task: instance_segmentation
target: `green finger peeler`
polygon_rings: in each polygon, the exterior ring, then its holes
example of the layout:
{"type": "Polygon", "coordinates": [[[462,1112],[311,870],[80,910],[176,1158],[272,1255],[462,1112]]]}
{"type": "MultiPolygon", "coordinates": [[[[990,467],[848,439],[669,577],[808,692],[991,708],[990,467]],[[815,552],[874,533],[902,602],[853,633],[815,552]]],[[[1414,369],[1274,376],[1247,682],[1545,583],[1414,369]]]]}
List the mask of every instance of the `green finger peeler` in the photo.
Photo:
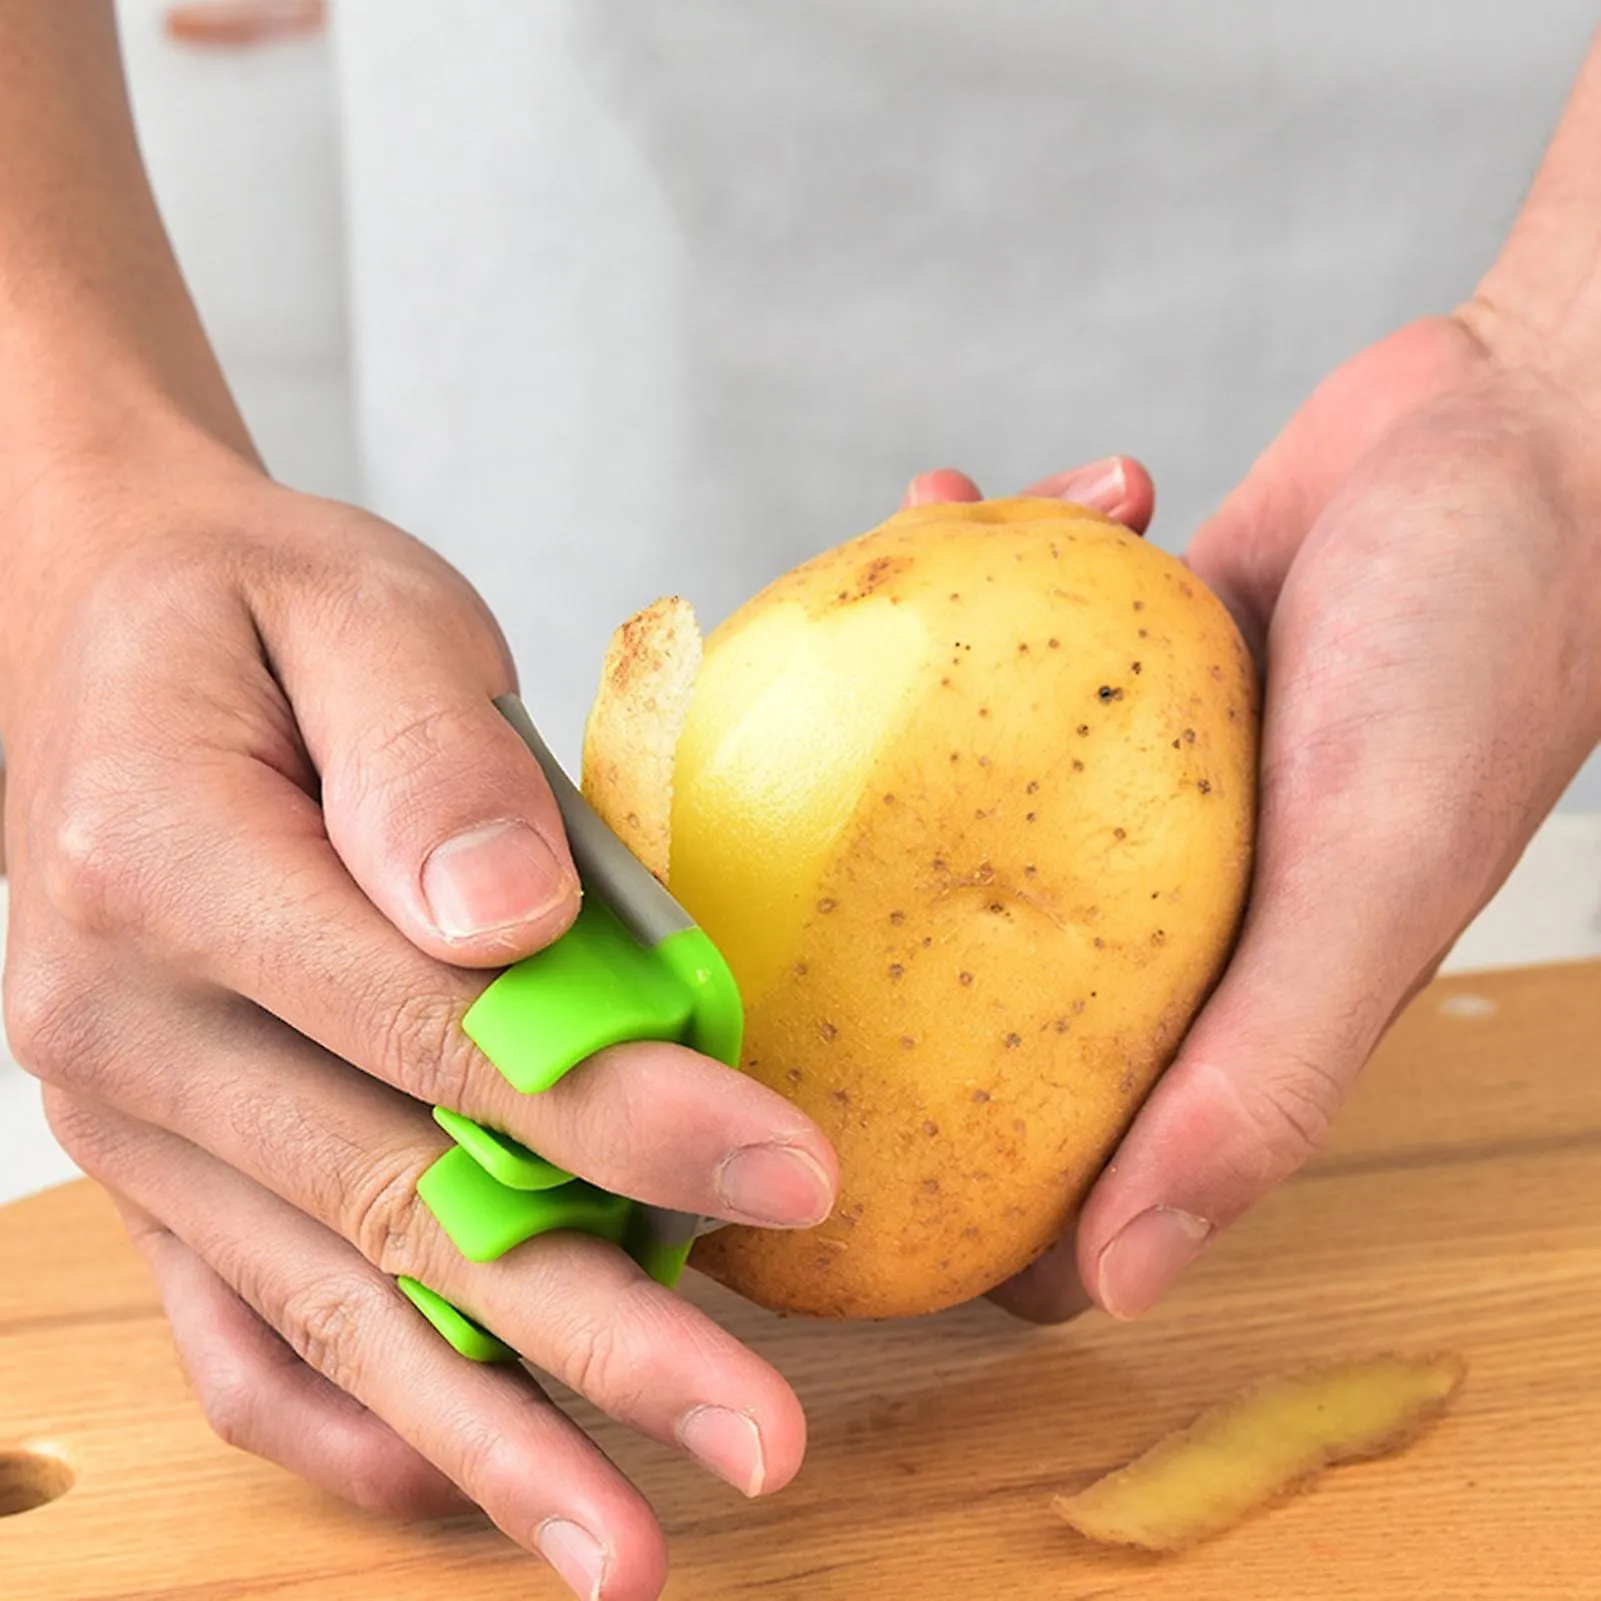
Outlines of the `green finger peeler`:
{"type": "MultiPolygon", "coordinates": [[[[743,1029],[743,1008],[735,980],[716,946],[594,811],[563,772],[515,695],[494,702],[541,764],[554,793],[584,892],[582,909],[564,937],[499,975],[464,1016],[464,1030],[498,1071],[520,1092],[532,1095],[548,1090],[575,1066],[603,1048],[631,1041],[671,1040],[737,1068],[743,1029]]],[[[434,1117],[455,1143],[419,1179],[418,1193],[462,1255],[474,1262],[491,1261],[538,1235],[570,1229],[598,1236],[624,1249],[651,1277],[670,1287],[677,1284],[695,1237],[717,1221],[646,1205],[615,1195],[571,1175],[509,1137],[445,1108],[435,1108],[434,1117]]],[[[478,1361],[516,1361],[517,1353],[418,1280],[402,1276],[397,1283],[414,1305],[460,1353],[478,1361]]]]}

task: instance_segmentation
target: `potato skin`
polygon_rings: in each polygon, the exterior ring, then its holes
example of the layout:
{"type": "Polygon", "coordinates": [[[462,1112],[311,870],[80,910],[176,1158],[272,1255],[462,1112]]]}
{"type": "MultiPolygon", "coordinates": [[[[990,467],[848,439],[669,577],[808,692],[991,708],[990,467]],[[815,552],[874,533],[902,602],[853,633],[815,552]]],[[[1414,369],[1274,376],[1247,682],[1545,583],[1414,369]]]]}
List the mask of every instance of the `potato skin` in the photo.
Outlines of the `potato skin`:
{"type": "Polygon", "coordinates": [[[1017,500],[920,508],[800,567],[754,598],[711,636],[676,760],[670,887],[726,952],[747,1000],[746,1071],[801,1105],[836,1144],[843,1184],[833,1217],[801,1234],[730,1227],[700,1241],[694,1264],[759,1303],[788,1313],[879,1318],[929,1313],[990,1291],[1059,1238],[1218,977],[1235,938],[1251,877],[1259,705],[1253,663],[1227,611],[1181,563],[1098,515],[1054,501],[1017,500]]]}

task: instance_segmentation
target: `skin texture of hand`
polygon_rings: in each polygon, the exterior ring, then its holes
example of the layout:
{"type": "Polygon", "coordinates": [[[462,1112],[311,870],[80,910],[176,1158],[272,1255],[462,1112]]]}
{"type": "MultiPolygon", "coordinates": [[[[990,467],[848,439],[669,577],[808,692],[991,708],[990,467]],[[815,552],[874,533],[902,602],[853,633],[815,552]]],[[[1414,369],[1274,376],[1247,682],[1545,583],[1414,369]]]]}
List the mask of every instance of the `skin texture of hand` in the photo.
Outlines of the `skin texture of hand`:
{"type": "Polygon", "coordinates": [[[370,1507],[423,1516],[477,1503],[515,1540],[543,1552],[580,1594],[654,1598],[665,1570],[663,1539],[646,1502],[518,1368],[485,1368],[458,1358],[395,1290],[394,1274],[418,1276],[622,1422],[684,1451],[749,1495],[778,1490],[799,1468],[806,1428],[798,1402],[778,1373],[608,1245],[568,1234],[530,1242],[495,1264],[465,1263],[415,1197],[417,1176],[449,1144],[428,1111],[437,1101],[500,1128],[590,1181],[655,1204],[782,1227],[815,1223],[832,1205],[836,1163],[824,1137],[783,1098],[703,1057],[654,1044],[601,1053],[540,1097],[517,1096],[464,1037],[459,1020],[497,967],[558,937],[577,911],[578,885],[539,767],[490,702],[515,684],[500,633],[467,583],[424,548],[376,518],[279,489],[229,451],[187,437],[164,461],[59,463],[5,505],[13,584],[0,641],[11,918],[5,1024],[18,1059],[44,1080],[51,1124],[71,1156],[111,1191],[157,1279],[185,1366],[222,1437],[370,1507]]]}
{"type": "MultiPolygon", "coordinates": [[[[1094,1302],[1120,1318],[1147,1312],[1215,1235],[1299,1168],[1323,1143],[1339,1106],[1382,1035],[1498,887],[1601,735],[1601,491],[1586,445],[1601,421],[1571,386],[1499,358],[1477,334],[1473,311],[1411,325],[1339,369],[1314,395],[1192,544],[1186,560],[1232,610],[1266,671],[1258,856],[1245,927],[1225,975],[1088,1200],[1076,1233],[995,1296],[1023,1317],[1054,1322],[1094,1302]]],[[[972,485],[946,473],[913,485],[916,498],[967,498],[972,485]]]]}

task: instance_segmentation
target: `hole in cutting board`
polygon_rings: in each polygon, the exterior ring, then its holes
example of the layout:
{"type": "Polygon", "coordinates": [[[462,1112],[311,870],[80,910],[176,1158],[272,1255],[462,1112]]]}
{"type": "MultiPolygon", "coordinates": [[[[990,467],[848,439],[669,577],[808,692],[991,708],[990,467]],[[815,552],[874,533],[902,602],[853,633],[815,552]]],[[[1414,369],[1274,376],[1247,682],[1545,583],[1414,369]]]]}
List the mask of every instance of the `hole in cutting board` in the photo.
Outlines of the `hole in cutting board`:
{"type": "Polygon", "coordinates": [[[74,1476],[69,1466],[58,1457],[47,1453],[0,1449],[0,1518],[28,1512],[56,1500],[73,1486],[74,1476]]]}

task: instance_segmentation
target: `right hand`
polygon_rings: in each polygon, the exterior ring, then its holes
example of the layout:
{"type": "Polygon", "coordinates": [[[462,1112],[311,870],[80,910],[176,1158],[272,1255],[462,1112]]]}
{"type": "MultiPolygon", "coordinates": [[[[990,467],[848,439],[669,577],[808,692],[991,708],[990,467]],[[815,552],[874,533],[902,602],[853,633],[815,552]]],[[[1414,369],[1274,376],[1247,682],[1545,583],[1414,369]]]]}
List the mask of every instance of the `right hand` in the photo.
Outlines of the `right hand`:
{"type": "Polygon", "coordinates": [[[482,1368],[457,1356],[398,1293],[393,1275],[417,1276],[621,1422],[686,1451],[749,1495],[778,1490],[799,1468],[805,1425],[796,1397],[773,1369],[606,1244],[569,1234],[533,1240],[499,1263],[461,1259],[415,1194],[418,1176],[449,1143],[428,1112],[438,1102],[505,1130],[589,1181],[653,1204],[783,1228],[816,1223],[832,1205],[836,1161],[822,1133],[778,1094],[684,1049],[648,1044],[603,1052],[542,1096],[518,1096],[468,1042],[459,1021],[497,968],[554,940],[576,915],[579,885],[540,768],[490,702],[516,687],[509,655],[488,610],[459,574],[400,531],[358,511],[285,491],[215,444],[185,436],[132,459],[49,462],[0,508],[8,566],[0,612],[0,715],[10,779],[5,821],[12,888],[4,1015],[14,1052],[43,1081],[51,1125],[71,1156],[111,1192],[157,1280],[183,1362],[222,1437],[369,1507],[427,1516],[478,1503],[512,1539],[542,1552],[581,1595],[655,1598],[666,1564],[661,1532],[641,1495],[518,1368],[482,1368]]]}

